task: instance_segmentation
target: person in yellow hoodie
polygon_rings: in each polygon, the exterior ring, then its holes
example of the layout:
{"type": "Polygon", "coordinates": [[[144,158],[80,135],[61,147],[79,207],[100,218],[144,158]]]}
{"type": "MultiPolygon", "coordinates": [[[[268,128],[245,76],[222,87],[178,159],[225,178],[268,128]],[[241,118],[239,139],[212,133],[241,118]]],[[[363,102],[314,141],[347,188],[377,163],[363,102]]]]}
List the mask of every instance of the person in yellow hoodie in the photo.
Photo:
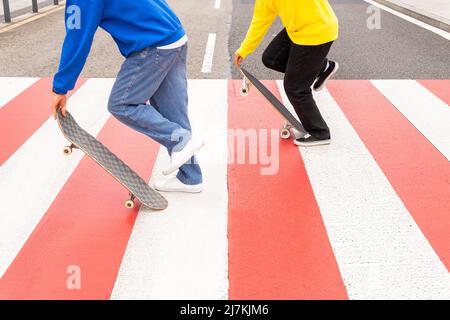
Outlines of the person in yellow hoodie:
{"type": "Polygon", "coordinates": [[[266,67],[284,73],[284,87],[287,95],[304,127],[308,134],[303,137],[294,140],[295,144],[302,146],[309,146],[329,144],[331,140],[330,131],[317,106],[312,94],[312,86],[315,91],[319,91],[324,88],[327,81],[339,68],[338,63],[327,59],[328,54],[333,43],[338,37],[338,20],[327,0],[256,0],[253,19],[245,39],[235,54],[235,64],[239,67],[245,58],[257,48],[277,16],[281,18],[284,28],[273,40],[263,53],[262,61],[266,67]]]}

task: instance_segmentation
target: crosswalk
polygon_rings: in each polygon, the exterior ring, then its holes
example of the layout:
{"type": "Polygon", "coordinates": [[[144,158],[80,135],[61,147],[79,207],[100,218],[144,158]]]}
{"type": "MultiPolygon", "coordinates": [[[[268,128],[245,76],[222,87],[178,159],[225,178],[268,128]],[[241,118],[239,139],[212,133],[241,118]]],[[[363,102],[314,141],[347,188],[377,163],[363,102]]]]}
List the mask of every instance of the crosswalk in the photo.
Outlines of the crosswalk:
{"type": "MultiPolygon", "coordinates": [[[[236,80],[189,80],[190,116],[195,134],[203,136],[207,146],[198,154],[204,175],[204,193],[197,195],[168,194],[169,208],[160,213],[142,207],[129,210],[122,205],[128,194],[116,181],[80,152],[64,158],[61,148],[67,144],[50,114],[50,79],[0,77],[0,299],[450,299],[450,106],[450,80],[331,80],[326,90],[316,94],[318,105],[332,132],[332,145],[298,149],[291,141],[278,139],[282,119],[257,92],[253,91],[246,98],[239,95],[241,82],[236,80]]],[[[168,153],[146,137],[127,128],[108,114],[106,105],[114,79],[81,79],[69,99],[69,109],[81,126],[97,137],[148,181],[161,178],[161,171],[168,161],[168,153]]],[[[291,108],[280,81],[265,81],[266,85],[291,108]]]]}

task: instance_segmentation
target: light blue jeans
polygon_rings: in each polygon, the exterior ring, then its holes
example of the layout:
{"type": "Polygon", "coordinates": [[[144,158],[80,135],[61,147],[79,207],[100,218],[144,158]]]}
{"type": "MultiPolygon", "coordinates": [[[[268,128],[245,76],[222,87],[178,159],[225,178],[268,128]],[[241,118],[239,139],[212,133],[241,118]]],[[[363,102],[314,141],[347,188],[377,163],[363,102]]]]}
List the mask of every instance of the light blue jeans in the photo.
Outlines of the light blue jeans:
{"type": "MultiPolygon", "coordinates": [[[[146,48],[129,56],[123,64],[113,87],[109,100],[108,109],[117,119],[126,125],[150,137],[167,148],[169,154],[182,149],[191,138],[191,127],[188,115],[187,73],[186,69],[187,49],[187,44],[179,48],[165,50],[153,48],[146,48]]],[[[202,183],[202,173],[195,156],[181,167],[177,175],[178,179],[185,184],[192,185],[202,183]]]]}

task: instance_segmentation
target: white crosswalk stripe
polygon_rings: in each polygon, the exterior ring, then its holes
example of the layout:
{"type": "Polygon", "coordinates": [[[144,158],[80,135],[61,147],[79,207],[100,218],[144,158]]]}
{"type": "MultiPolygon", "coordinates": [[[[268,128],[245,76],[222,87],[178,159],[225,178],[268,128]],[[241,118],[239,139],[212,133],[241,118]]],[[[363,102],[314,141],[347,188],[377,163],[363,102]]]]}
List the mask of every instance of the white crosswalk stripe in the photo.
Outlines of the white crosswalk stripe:
{"type": "MultiPolygon", "coordinates": [[[[112,295],[112,299],[226,299],[228,290],[227,271],[227,189],[226,185],[227,163],[227,82],[220,80],[213,81],[198,80],[189,82],[190,94],[190,114],[194,133],[204,137],[206,144],[204,149],[198,155],[204,176],[204,192],[198,195],[166,194],[170,204],[168,209],[160,214],[155,214],[145,209],[141,210],[129,243],[112,295]]],[[[168,165],[167,151],[161,149],[153,173],[153,179],[160,179],[162,169],[168,165]]]]}
{"type": "Polygon", "coordinates": [[[450,145],[449,141],[450,133],[450,107],[414,80],[373,80],[372,82],[376,87],[429,141],[450,161],[450,145]]]}
{"type": "Polygon", "coordinates": [[[0,109],[12,99],[23,91],[37,81],[37,78],[22,78],[4,77],[0,77],[0,109]]]}

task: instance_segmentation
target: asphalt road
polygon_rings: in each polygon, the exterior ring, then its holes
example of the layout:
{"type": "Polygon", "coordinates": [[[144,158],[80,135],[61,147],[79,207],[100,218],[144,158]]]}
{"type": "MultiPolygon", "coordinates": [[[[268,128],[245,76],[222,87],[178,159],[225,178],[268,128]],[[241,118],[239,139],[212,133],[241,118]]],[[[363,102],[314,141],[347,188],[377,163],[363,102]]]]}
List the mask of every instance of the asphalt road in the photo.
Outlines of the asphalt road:
{"type": "MultiPolygon", "coordinates": [[[[214,8],[215,2],[211,0],[167,0],[182,21],[189,39],[188,76],[193,79],[204,78],[224,79],[230,77],[230,57],[228,51],[228,36],[230,24],[231,8],[231,1],[222,1],[219,9],[214,8]],[[207,42],[209,33],[216,33],[216,41],[212,72],[208,73],[201,72],[207,42]]],[[[64,36],[64,11],[60,10],[45,17],[14,29],[0,34],[0,76],[47,77],[53,76],[58,66],[61,47],[64,36]]],[[[115,77],[124,59],[117,50],[116,45],[109,35],[100,28],[96,34],[91,52],[81,76],[86,77],[115,77]]]]}
{"type": "MultiPolygon", "coordinates": [[[[381,29],[372,30],[367,27],[367,20],[370,16],[367,12],[368,4],[362,0],[330,0],[340,22],[341,31],[339,40],[335,42],[329,57],[338,60],[342,66],[335,78],[346,79],[417,79],[430,78],[435,79],[450,78],[450,42],[440,36],[384,11],[381,12],[381,29]]],[[[240,78],[239,72],[232,66],[230,58],[245,37],[253,12],[254,0],[222,0],[220,9],[214,9],[214,0],[167,0],[184,23],[189,39],[189,51],[188,74],[189,78],[240,78]],[[217,37],[213,59],[212,72],[202,74],[201,69],[205,54],[207,40],[210,33],[215,33],[217,37]]],[[[61,44],[64,37],[63,10],[1,34],[0,35],[0,76],[48,77],[54,74],[58,65],[61,44]]],[[[96,36],[92,50],[82,76],[87,77],[115,77],[123,60],[110,36],[100,29],[96,36]]],[[[259,79],[281,79],[282,74],[268,70],[261,64],[261,54],[270,41],[283,27],[278,19],[269,31],[261,46],[246,61],[247,66],[259,79]]]]}
{"type": "MultiPolygon", "coordinates": [[[[370,5],[362,0],[329,0],[340,21],[340,38],[335,43],[330,53],[330,58],[339,61],[342,67],[336,77],[342,79],[450,79],[450,41],[428,30],[424,29],[387,12],[381,10],[381,28],[372,30],[367,27],[368,16],[367,9],[370,5]]],[[[234,52],[239,46],[246,33],[252,15],[254,0],[233,0],[233,21],[230,36],[230,52],[234,52]]],[[[247,61],[248,66],[260,79],[278,79],[283,75],[265,69],[260,61],[263,50],[274,35],[283,28],[278,20],[272,27],[261,46],[247,61]]],[[[239,77],[238,73],[233,70],[233,77],[239,77]]]]}

